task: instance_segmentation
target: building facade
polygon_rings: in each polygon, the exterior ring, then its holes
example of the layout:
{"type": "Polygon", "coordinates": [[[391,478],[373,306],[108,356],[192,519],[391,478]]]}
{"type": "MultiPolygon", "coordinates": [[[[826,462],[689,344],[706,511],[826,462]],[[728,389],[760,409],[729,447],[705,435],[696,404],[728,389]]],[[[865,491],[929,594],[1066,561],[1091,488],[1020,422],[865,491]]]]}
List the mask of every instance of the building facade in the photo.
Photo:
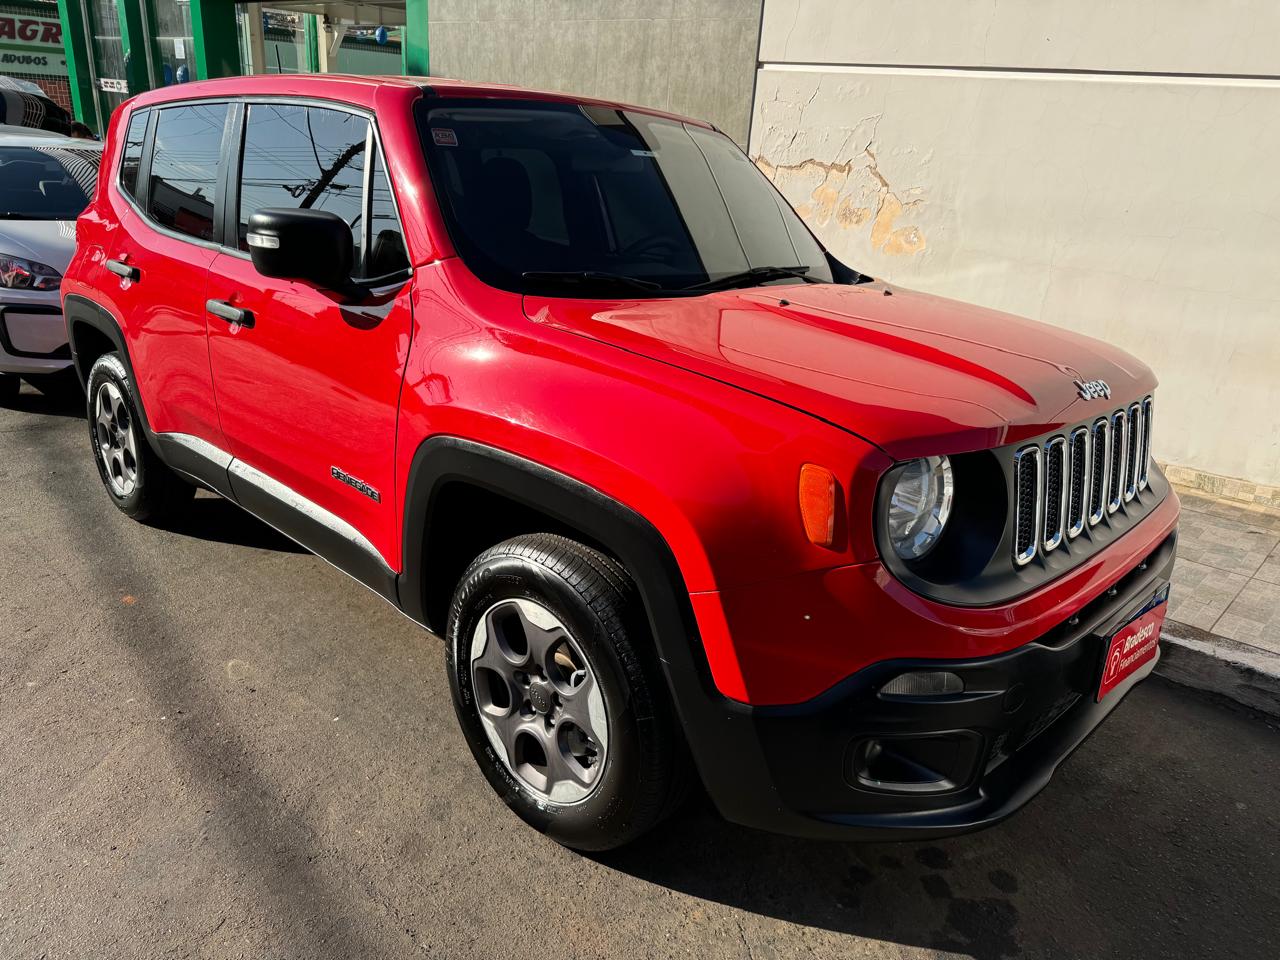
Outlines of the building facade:
{"type": "Polygon", "coordinates": [[[1280,227],[1280,185],[1268,161],[1279,152],[1280,7],[1270,0],[1241,0],[1213,9],[1192,0],[1052,0],[1037,4],[994,4],[989,0],[436,0],[243,3],[214,0],[0,0],[0,72],[31,77],[98,131],[119,101],[148,87],[236,73],[318,71],[436,75],[528,85],[630,101],[710,119],[742,145],[837,255],[857,268],[893,282],[1024,315],[1117,342],[1153,366],[1161,380],[1156,453],[1176,478],[1223,494],[1280,505],[1280,227]],[[65,54],[60,59],[51,39],[59,29],[65,54]]]}

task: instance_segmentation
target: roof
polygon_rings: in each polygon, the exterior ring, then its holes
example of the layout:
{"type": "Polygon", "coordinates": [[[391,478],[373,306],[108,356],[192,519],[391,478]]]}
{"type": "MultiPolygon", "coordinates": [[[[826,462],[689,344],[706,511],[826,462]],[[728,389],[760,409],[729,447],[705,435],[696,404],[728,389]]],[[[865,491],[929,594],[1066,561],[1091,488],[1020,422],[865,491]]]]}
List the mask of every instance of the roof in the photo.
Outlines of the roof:
{"type": "Polygon", "coordinates": [[[342,74],[304,74],[255,75],[221,78],[168,86],[139,95],[135,100],[138,106],[200,98],[245,95],[320,96],[371,102],[373,92],[380,87],[423,90],[446,96],[523,99],[581,103],[632,110],[711,128],[708,122],[645,106],[560,91],[542,90],[502,84],[468,81],[437,77],[373,76],[342,74]]]}
{"type": "Polygon", "coordinates": [[[0,124],[0,146],[63,147],[79,149],[102,149],[103,144],[99,141],[70,137],[49,131],[20,126],[0,124]]]}

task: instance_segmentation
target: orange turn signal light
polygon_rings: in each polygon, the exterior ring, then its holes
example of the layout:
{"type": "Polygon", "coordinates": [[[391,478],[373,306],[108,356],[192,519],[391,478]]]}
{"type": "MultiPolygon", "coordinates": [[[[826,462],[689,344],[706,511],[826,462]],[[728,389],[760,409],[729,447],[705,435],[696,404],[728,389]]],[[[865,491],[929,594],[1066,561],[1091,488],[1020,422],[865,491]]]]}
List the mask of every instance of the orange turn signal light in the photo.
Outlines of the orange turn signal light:
{"type": "Polygon", "coordinates": [[[810,542],[823,547],[831,547],[834,541],[836,509],[836,480],[830,469],[811,463],[801,466],[798,491],[800,510],[806,534],[810,542]]]}

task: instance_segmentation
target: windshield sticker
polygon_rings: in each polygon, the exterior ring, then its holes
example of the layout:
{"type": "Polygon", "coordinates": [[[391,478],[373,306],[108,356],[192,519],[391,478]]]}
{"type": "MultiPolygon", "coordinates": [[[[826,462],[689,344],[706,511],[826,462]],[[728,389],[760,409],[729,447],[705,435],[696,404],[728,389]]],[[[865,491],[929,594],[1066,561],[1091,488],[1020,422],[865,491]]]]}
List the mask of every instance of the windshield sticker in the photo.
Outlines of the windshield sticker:
{"type": "Polygon", "coordinates": [[[647,150],[633,149],[630,151],[634,156],[654,158],[656,157],[656,152],[647,150]]]}
{"type": "Polygon", "coordinates": [[[450,128],[435,128],[431,128],[433,141],[436,145],[443,146],[457,146],[458,143],[455,131],[450,128]]]}

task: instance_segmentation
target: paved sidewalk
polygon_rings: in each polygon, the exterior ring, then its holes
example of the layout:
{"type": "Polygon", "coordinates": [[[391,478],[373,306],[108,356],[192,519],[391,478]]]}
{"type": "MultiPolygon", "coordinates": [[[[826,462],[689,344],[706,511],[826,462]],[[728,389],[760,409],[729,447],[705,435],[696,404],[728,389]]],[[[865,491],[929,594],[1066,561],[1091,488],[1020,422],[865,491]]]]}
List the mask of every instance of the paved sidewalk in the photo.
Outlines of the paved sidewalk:
{"type": "Polygon", "coordinates": [[[1162,636],[1164,655],[1156,671],[1175,682],[1215,693],[1272,716],[1280,717],[1280,515],[1178,487],[1183,509],[1168,617],[1162,636]]]}
{"type": "Polygon", "coordinates": [[[1178,558],[1175,566],[1168,619],[1229,641],[1280,656],[1280,516],[1253,510],[1181,488],[1177,489],[1183,508],[1179,529],[1178,558]]]}

